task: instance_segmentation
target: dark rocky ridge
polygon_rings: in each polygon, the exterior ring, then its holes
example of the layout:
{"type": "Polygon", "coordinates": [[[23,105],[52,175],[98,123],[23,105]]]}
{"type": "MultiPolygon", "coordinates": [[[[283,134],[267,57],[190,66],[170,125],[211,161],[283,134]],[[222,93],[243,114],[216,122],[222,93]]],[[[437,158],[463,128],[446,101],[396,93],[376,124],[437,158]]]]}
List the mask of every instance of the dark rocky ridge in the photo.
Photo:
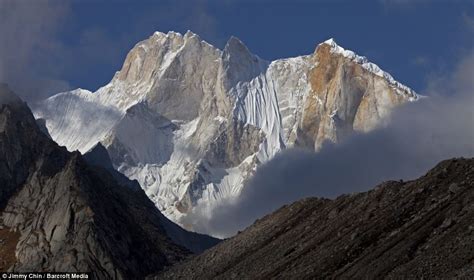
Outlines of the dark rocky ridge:
{"type": "Polygon", "coordinates": [[[0,220],[1,226],[20,234],[15,252],[16,260],[9,269],[15,271],[91,271],[96,279],[140,279],[151,273],[156,273],[189,255],[190,251],[176,244],[167,234],[163,221],[164,217],[155,207],[140,188],[132,188],[121,184],[104,168],[89,165],[78,152],[70,153],[63,147],[59,147],[41,131],[27,105],[14,95],[6,86],[2,85],[0,91],[0,220]]]}
{"type": "MultiPolygon", "coordinates": [[[[160,214],[159,217],[164,228],[167,234],[172,240],[174,242],[190,250],[194,253],[200,253],[209,248],[217,244],[220,240],[206,235],[187,231],[171,221],[163,215],[160,214]]],[[[107,170],[119,184],[137,191],[138,192],[143,193],[143,192],[139,184],[136,180],[131,180],[121,173],[115,170],[106,148],[99,142],[94,148],[84,155],[84,159],[92,166],[101,167],[107,170]]]]}
{"type": "Polygon", "coordinates": [[[323,279],[331,278],[344,279],[450,279],[454,278],[473,279],[474,272],[474,159],[453,159],[442,162],[424,176],[416,180],[408,182],[388,181],[367,192],[341,196],[334,200],[315,198],[304,199],[283,208],[257,221],[243,232],[196,257],[154,277],[156,279],[323,279]]]}

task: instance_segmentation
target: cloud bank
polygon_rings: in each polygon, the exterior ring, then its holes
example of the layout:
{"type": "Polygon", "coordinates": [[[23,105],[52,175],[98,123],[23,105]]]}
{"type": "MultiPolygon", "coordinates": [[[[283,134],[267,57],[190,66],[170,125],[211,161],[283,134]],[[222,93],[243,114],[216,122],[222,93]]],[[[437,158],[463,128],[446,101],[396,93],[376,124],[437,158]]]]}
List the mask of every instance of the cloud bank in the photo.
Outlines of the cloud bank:
{"type": "Polygon", "coordinates": [[[474,51],[462,60],[453,74],[446,78],[433,79],[426,90],[431,96],[415,103],[404,106],[394,112],[389,124],[370,133],[356,135],[337,145],[327,145],[318,153],[296,149],[286,150],[258,169],[254,177],[244,189],[242,195],[238,199],[224,203],[216,208],[210,213],[204,208],[197,207],[196,211],[186,218],[184,222],[192,224],[197,231],[208,233],[220,237],[229,237],[252,223],[258,218],[275,210],[283,205],[308,196],[318,196],[333,198],[342,194],[367,190],[386,180],[412,179],[421,175],[441,160],[453,157],[470,157],[474,156],[474,64],[474,51]]]}

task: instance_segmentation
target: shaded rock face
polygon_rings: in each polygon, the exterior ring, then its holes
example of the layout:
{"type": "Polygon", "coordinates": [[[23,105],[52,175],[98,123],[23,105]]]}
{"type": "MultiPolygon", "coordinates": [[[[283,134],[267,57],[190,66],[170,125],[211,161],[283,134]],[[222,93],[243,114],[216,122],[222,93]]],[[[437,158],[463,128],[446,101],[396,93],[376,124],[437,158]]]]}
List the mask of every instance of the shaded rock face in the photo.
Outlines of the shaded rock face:
{"type": "Polygon", "coordinates": [[[210,145],[208,152],[205,158],[211,166],[228,168],[237,166],[245,160],[245,158],[254,154],[258,151],[260,143],[263,141],[264,136],[260,131],[260,130],[251,125],[245,124],[241,122],[235,121],[231,125],[226,127],[210,145]]]}
{"type": "MultiPolygon", "coordinates": [[[[16,260],[9,269],[15,271],[89,271],[98,279],[139,279],[152,272],[157,272],[189,255],[190,251],[176,244],[167,233],[172,231],[180,235],[175,238],[185,240],[187,232],[174,225],[165,223],[170,223],[155,207],[139,187],[134,188],[120,183],[106,169],[110,162],[103,168],[87,164],[78,152],[70,153],[63,147],[59,147],[40,130],[26,104],[19,99],[0,104],[0,217],[3,227],[11,229],[19,235],[15,251],[16,260]]],[[[100,157],[105,157],[99,146],[96,150],[97,157],[90,157],[101,163],[100,157]]],[[[1,92],[0,97],[6,94],[1,92]]],[[[196,242],[196,238],[190,242],[196,242]]]]}
{"type": "Polygon", "coordinates": [[[36,123],[38,127],[44,135],[45,134],[48,138],[52,139],[50,135],[46,126],[46,121],[43,119],[36,119],[36,123]]]}
{"type": "Polygon", "coordinates": [[[198,208],[212,214],[216,206],[238,197],[258,166],[272,158],[284,148],[296,146],[318,150],[325,141],[337,142],[355,131],[368,131],[381,124],[396,106],[417,99],[416,94],[366,59],[341,48],[332,40],[320,43],[313,54],[268,62],[252,53],[238,38],[231,37],[222,51],[207,43],[191,32],[184,34],[155,32],[152,36],[136,44],[127,56],[121,70],[116,73],[110,83],[93,93],[82,89],[57,94],[47,99],[35,109],[35,116],[46,120],[46,126],[54,141],[72,151],[87,152],[100,142],[108,151],[114,167],[129,178],[137,181],[161,212],[176,223],[184,225],[185,217],[198,208]]]}
{"type": "Polygon", "coordinates": [[[453,159],[442,162],[422,177],[414,181],[404,182],[388,181],[367,192],[341,196],[334,200],[314,198],[303,199],[262,218],[238,235],[225,241],[201,255],[174,267],[153,279],[325,279],[329,278],[346,279],[420,279],[424,278],[467,279],[474,277],[474,203],[474,159],[453,159]]]}

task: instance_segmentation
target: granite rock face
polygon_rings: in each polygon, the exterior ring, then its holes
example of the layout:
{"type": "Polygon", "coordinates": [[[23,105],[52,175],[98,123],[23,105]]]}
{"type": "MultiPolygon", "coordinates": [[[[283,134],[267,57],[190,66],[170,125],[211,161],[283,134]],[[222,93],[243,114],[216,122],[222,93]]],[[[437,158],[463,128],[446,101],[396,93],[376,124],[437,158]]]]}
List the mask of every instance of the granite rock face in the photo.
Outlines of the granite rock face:
{"type": "Polygon", "coordinates": [[[336,50],[332,42],[328,42],[318,46],[313,57],[316,66],[309,71],[309,82],[311,88],[303,108],[303,114],[298,128],[299,144],[318,150],[324,141],[338,142],[354,131],[368,132],[389,116],[390,112],[396,107],[415,97],[411,92],[402,88],[392,86],[389,80],[370,71],[353,59],[336,50]]]}
{"type": "Polygon", "coordinates": [[[344,279],[470,279],[474,277],[474,176],[474,159],[461,159],[444,160],[421,178],[409,182],[393,181],[382,183],[371,191],[341,196],[333,200],[316,198],[304,199],[284,207],[258,220],[244,231],[200,255],[151,278],[157,279],[344,279]]]}
{"type": "Polygon", "coordinates": [[[174,240],[186,238],[183,236],[169,237],[171,229],[184,236],[186,232],[176,226],[165,224],[168,220],[160,213],[138,185],[126,184],[116,179],[106,168],[88,164],[78,152],[70,153],[64,147],[59,147],[41,131],[28,107],[7,88],[2,86],[0,93],[0,215],[2,226],[19,234],[15,252],[16,261],[9,269],[15,271],[90,271],[98,279],[139,279],[152,272],[157,272],[189,255],[190,251],[177,244],[174,240]]]}

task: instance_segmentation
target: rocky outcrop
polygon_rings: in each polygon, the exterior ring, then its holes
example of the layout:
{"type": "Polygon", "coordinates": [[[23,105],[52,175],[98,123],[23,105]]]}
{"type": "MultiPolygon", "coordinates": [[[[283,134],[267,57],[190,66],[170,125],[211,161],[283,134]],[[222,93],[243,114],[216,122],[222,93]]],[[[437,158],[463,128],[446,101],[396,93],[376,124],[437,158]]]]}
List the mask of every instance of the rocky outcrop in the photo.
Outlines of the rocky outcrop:
{"type": "MultiPolygon", "coordinates": [[[[122,185],[104,168],[88,164],[78,152],[70,153],[64,148],[60,147],[41,132],[27,106],[4,86],[0,90],[0,218],[2,227],[18,234],[18,240],[14,250],[15,260],[9,269],[15,271],[89,271],[98,279],[139,279],[152,272],[157,272],[189,255],[190,251],[174,243],[166,228],[173,226],[163,223],[166,219],[153,205],[141,188],[122,185]]],[[[185,235],[185,231],[181,229],[180,235],[185,235]]],[[[186,236],[177,236],[177,240],[186,236]]]]}
{"type": "Polygon", "coordinates": [[[354,55],[347,55],[347,51],[336,45],[332,39],[318,46],[313,57],[316,66],[309,71],[309,81],[311,89],[304,105],[302,117],[298,135],[299,144],[318,150],[324,141],[338,142],[354,131],[366,132],[371,130],[387,117],[393,109],[411,99],[417,99],[416,95],[409,89],[391,84],[392,80],[380,75],[376,72],[368,70],[364,63],[360,63],[360,59],[365,59],[354,55]]]}
{"type": "Polygon", "coordinates": [[[87,152],[99,142],[107,149],[115,168],[129,178],[137,180],[150,198],[167,217],[182,225],[185,217],[197,207],[211,213],[216,205],[239,196],[246,183],[259,165],[271,159],[284,148],[295,146],[318,150],[325,141],[337,142],[355,131],[368,131],[381,124],[396,106],[419,98],[416,94],[366,59],[340,47],[332,39],[319,44],[313,54],[268,62],[254,54],[237,38],[231,37],[222,51],[207,43],[191,32],[184,34],[155,32],[152,36],[136,45],[128,54],[121,70],[117,72],[111,82],[93,93],[81,89],[58,94],[44,101],[35,111],[36,117],[45,119],[48,130],[54,140],[71,151],[87,152]]]}
{"type": "Polygon", "coordinates": [[[251,125],[243,123],[235,120],[232,124],[224,128],[213,142],[210,144],[208,152],[205,158],[210,165],[214,167],[218,167],[229,168],[237,166],[241,163],[248,157],[258,152],[259,146],[265,136],[260,131],[260,130],[251,125]]]}
{"type": "Polygon", "coordinates": [[[443,161],[421,178],[410,182],[394,181],[385,182],[368,192],[344,195],[333,200],[316,198],[304,199],[284,207],[258,220],[251,226],[236,236],[225,241],[208,251],[157,276],[152,279],[326,279],[330,278],[345,279],[469,279],[474,277],[473,263],[474,253],[474,159],[460,159],[443,161]]]}

